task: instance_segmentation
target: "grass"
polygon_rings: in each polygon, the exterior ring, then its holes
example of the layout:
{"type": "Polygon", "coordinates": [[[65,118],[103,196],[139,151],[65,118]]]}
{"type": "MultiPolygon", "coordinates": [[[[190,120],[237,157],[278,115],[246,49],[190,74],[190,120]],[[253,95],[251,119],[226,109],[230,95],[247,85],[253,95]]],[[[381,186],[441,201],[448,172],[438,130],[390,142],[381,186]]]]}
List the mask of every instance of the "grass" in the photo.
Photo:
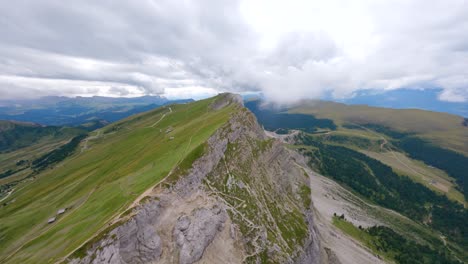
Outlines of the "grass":
{"type": "Polygon", "coordinates": [[[325,134],[307,134],[320,140],[325,143],[333,145],[342,146],[350,148],[357,150],[361,149],[377,151],[380,149],[380,145],[383,141],[379,138],[376,138],[375,135],[369,135],[367,132],[361,133],[363,131],[354,131],[347,129],[343,129],[345,130],[332,131],[325,134]]]}
{"type": "MultiPolygon", "coordinates": [[[[420,183],[433,190],[445,195],[450,199],[458,202],[466,207],[467,203],[462,193],[457,189],[457,185],[454,179],[445,172],[437,168],[429,166],[421,161],[409,158],[401,152],[395,150],[391,152],[386,149],[390,147],[388,142],[383,152],[381,145],[383,141],[382,137],[389,138],[382,134],[359,129],[352,129],[340,127],[337,131],[333,131],[326,134],[307,134],[319,139],[323,142],[332,145],[344,146],[361,152],[372,158],[376,159],[389,166],[396,172],[401,175],[409,176],[413,180],[420,183]]],[[[390,148],[395,149],[395,147],[390,148]]]]}
{"type": "Polygon", "coordinates": [[[395,212],[379,206],[370,206],[371,202],[351,191],[350,196],[346,195],[346,199],[355,204],[365,212],[370,218],[378,220],[382,225],[387,226],[406,237],[415,240],[415,242],[425,245],[430,245],[436,248],[442,247],[446,243],[447,248],[455,254],[463,259],[466,259],[466,250],[452,242],[445,239],[445,243],[441,238],[441,234],[425,225],[416,222],[395,212]],[[355,198],[359,197],[359,199],[355,198]]]}
{"type": "MultiPolygon", "coordinates": [[[[13,151],[5,153],[0,154],[0,173],[11,169],[15,171],[19,169],[24,167],[28,167],[29,163],[34,160],[67,143],[73,136],[72,134],[68,137],[62,138],[58,138],[50,137],[41,139],[39,142],[30,146],[13,151]],[[20,165],[16,163],[21,160],[27,161],[24,164],[20,165]]],[[[26,169],[26,171],[22,171],[14,174],[5,178],[0,179],[0,185],[1,185],[22,179],[31,173],[31,169],[26,169]]]]}
{"type": "Polygon", "coordinates": [[[461,263],[442,245],[435,246],[435,245],[430,246],[418,243],[410,237],[406,238],[392,229],[386,226],[375,226],[363,229],[361,226],[357,227],[347,220],[343,215],[339,216],[335,215],[332,220],[333,225],[365,246],[372,252],[388,262],[405,263],[461,263]]]}
{"type": "Polygon", "coordinates": [[[111,125],[121,127],[116,132],[104,134],[88,142],[88,148],[82,152],[79,151],[51,170],[47,170],[38,175],[34,182],[21,184],[18,189],[6,201],[15,201],[0,209],[0,261],[4,263],[49,263],[57,261],[73,251],[94,234],[98,233],[113,216],[126,210],[129,204],[139,195],[162,179],[193,150],[200,146],[223,124],[227,121],[235,106],[231,105],[217,111],[209,111],[209,107],[214,98],[192,103],[171,106],[173,112],[169,114],[154,127],[149,127],[156,122],[168,108],[163,111],[159,109],[131,117],[111,125]],[[52,224],[47,224],[47,219],[54,216],[58,208],[71,207],[58,221],[52,224]],[[165,132],[168,127],[174,128],[169,134],[165,132]]]}
{"type": "Polygon", "coordinates": [[[180,177],[186,175],[189,171],[191,168],[194,161],[203,156],[209,145],[205,142],[196,147],[189,153],[187,155],[178,165],[174,171],[173,171],[169,177],[169,180],[172,184],[172,182],[176,182],[180,177]]]}
{"type": "Polygon", "coordinates": [[[304,205],[305,208],[308,209],[310,208],[312,202],[311,199],[311,190],[309,186],[303,184],[300,188],[299,193],[300,196],[302,201],[303,201],[304,205]]]}
{"type": "MultiPolygon", "coordinates": [[[[363,242],[366,246],[371,244],[372,240],[372,238],[368,233],[357,227],[350,222],[346,220],[346,219],[339,216],[334,216],[332,220],[333,225],[340,229],[341,230],[348,235],[361,242],[363,242]]],[[[375,248],[373,251],[376,250],[375,248]]]]}
{"type": "Polygon", "coordinates": [[[305,103],[289,110],[288,113],[296,113],[311,114],[318,118],[326,118],[331,119],[338,124],[351,123],[364,124],[371,123],[389,127],[398,131],[415,133],[420,136],[427,139],[440,146],[460,152],[468,156],[468,135],[467,128],[462,125],[463,117],[449,114],[436,112],[413,109],[392,109],[375,107],[371,107],[363,105],[348,105],[339,103],[320,101],[305,103]]]}
{"type": "Polygon", "coordinates": [[[361,150],[361,152],[373,158],[378,160],[394,169],[394,171],[401,175],[405,175],[433,190],[446,195],[449,198],[466,206],[466,202],[462,193],[456,189],[456,184],[452,178],[443,171],[434,167],[431,167],[420,161],[409,158],[405,154],[395,151],[389,152],[378,152],[361,150]]]}
{"type": "MultiPolygon", "coordinates": [[[[300,113],[311,114],[316,117],[332,119],[335,123],[339,125],[338,130],[314,135],[309,134],[320,141],[332,145],[341,145],[364,153],[392,167],[395,172],[409,176],[415,181],[420,182],[432,189],[437,187],[444,188],[444,192],[449,198],[466,204],[460,192],[456,189],[454,184],[455,180],[442,171],[434,168],[430,168],[422,162],[408,158],[413,169],[418,171],[422,169],[422,174],[428,174],[428,177],[422,178],[415,173],[409,174],[409,168],[402,169],[402,165],[387,157],[381,146],[384,141],[382,137],[390,140],[388,136],[358,128],[351,129],[342,126],[350,123],[365,124],[371,123],[389,127],[402,132],[408,132],[430,141],[439,146],[461,152],[468,155],[468,134],[466,128],[461,125],[463,118],[447,114],[415,110],[398,110],[360,106],[348,106],[341,104],[317,102],[313,104],[305,104],[289,110],[290,113],[300,113]],[[438,185],[433,185],[428,181],[433,179],[437,181],[438,185]]],[[[367,207],[368,214],[408,237],[416,238],[421,243],[439,246],[443,244],[440,233],[400,215],[391,213],[387,210],[374,207],[367,207]]],[[[458,256],[466,256],[462,248],[454,243],[447,241],[447,247],[458,256]]],[[[297,149],[313,149],[306,146],[297,145],[290,148],[297,149]]],[[[385,148],[397,149],[390,143],[386,143],[385,148]]],[[[395,154],[400,158],[407,158],[402,153],[395,154]]]]}
{"type": "Polygon", "coordinates": [[[346,234],[350,236],[356,240],[360,242],[372,252],[379,256],[387,261],[392,262],[392,255],[387,252],[386,253],[379,251],[375,245],[375,241],[374,237],[361,228],[356,227],[355,225],[344,218],[339,216],[334,216],[332,220],[333,225],[335,226],[346,234]]]}

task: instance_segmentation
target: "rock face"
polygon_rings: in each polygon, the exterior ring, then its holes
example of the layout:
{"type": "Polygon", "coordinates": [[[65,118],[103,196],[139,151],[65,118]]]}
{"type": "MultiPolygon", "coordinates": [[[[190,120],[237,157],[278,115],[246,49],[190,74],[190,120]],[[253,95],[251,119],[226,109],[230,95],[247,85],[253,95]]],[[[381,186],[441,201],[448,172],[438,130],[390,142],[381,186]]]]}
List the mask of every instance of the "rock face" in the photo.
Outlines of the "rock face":
{"type": "Polygon", "coordinates": [[[211,107],[215,110],[218,110],[230,104],[235,104],[244,106],[243,105],[243,100],[241,96],[237,94],[225,93],[223,94],[221,94],[220,98],[213,103],[211,107]]]}
{"type": "Polygon", "coordinates": [[[303,161],[300,156],[289,150],[278,140],[268,138],[251,113],[243,107],[238,96],[227,94],[210,106],[215,110],[230,105],[235,108],[229,121],[206,141],[205,153],[193,163],[191,169],[187,171],[174,170],[164,185],[153,189],[149,199],[132,209],[131,213],[123,217],[114,225],[101,233],[97,242],[89,242],[80,249],[81,254],[74,254],[75,258],[68,259],[72,263],[266,263],[325,263],[327,253],[321,248],[313,217],[308,177],[304,171],[297,163],[303,161]]]}
{"type": "Polygon", "coordinates": [[[119,254],[124,263],[148,263],[159,259],[162,251],[162,244],[160,236],[156,232],[153,226],[160,212],[160,208],[157,203],[148,203],[137,215],[124,225],[118,228],[117,233],[119,244],[119,254]]]}
{"type": "Polygon", "coordinates": [[[157,220],[161,210],[160,203],[147,203],[140,208],[138,213],[127,222],[110,231],[104,239],[93,245],[84,258],[71,260],[71,263],[149,263],[159,260],[162,250],[161,238],[156,232],[153,226],[157,220]]]}
{"type": "Polygon", "coordinates": [[[213,241],[216,234],[223,229],[223,223],[227,220],[226,212],[216,206],[211,209],[202,208],[195,210],[191,216],[183,215],[177,221],[174,230],[174,236],[177,244],[180,250],[179,259],[179,263],[184,264],[194,263],[201,258],[206,247],[213,241]]]}

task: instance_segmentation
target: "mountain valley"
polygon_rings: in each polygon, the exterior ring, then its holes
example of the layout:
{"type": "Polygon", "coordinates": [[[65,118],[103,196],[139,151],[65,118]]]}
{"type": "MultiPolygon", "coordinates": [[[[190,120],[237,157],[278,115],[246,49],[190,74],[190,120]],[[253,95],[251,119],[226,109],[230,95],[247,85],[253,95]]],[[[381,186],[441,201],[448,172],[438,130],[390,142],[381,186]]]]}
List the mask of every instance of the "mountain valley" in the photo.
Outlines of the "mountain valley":
{"type": "Polygon", "coordinates": [[[215,97],[194,102],[164,105],[102,126],[51,127],[25,123],[5,122],[0,137],[9,139],[0,160],[1,172],[11,171],[1,178],[0,237],[0,262],[5,263],[349,263],[411,263],[416,255],[418,263],[462,263],[468,260],[465,249],[467,245],[466,173],[468,132],[461,117],[424,111],[419,112],[378,108],[365,110],[363,106],[330,105],[326,103],[306,102],[301,105],[282,109],[265,107],[261,102],[249,100],[244,103],[239,95],[221,94],[215,97]],[[13,137],[12,128],[30,132],[13,137]],[[416,118],[420,121],[417,125],[408,121],[416,118]]]}

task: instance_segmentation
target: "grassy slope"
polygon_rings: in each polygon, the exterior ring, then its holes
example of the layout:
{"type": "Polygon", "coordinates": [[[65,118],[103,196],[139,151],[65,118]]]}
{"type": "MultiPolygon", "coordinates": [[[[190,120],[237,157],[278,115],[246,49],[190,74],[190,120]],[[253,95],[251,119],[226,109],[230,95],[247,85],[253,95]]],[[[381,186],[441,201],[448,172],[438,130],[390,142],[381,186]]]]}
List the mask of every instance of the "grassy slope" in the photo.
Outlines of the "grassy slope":
{"type": "Polygon", "coordinates": [[[89,140],[87,149],[72,156],[51,170],[43,172],[34,182],[26,183],[10,196],[7,201],[16,201],[0,209],[0,257],[10,263],[37,263],[54,262],[75,249],[104,226],[117,213],[122,212],[138,195],[161,180],[192,150],[207,140],[214,131],[227,121],[234,106],[230,106],[217,111],[208,110],[213,98],[198,102],[170,107],[174,111],[161,118],[164,114],[169,112],[169,108],[162,108],[132,117],[114,124],[101,130],[111,133],[98,133],[102,136],[89,140]],[[72,207],[53,224],[47,225],[47,219],[53,216],[59,208],[72,207]],[[165,132],[168,127],[172,127],[173,131],[167,134],[165,132]]]}
{"type": "MultiPolygon", "coordinates": [[[[463,118],[455,115],[414,109],[391,109],[365,106],[361,105],[348,105],[330,102],[317,101],[305,103],[288,111],[292,113],[301,113],[312,114],[319,118],[328,118],[340,125],[347,123],[367,124],[372,123],[390,127],[399,131],[415,133],[419,136],[429,140],[440,146],[468,155],[468,128],[462,125],[463,118]]],[[[428,166],[422,162],[407,157],[404,153],[396,151],[390,152],[383,151],[375,142],[386,136],[380,133],[363,130],[347,129],[339,126],[338,131],[330,132],[330,135],[338,135],[353,140],[352,144],[344,145],[357,150],[390,166],[399,173],[406,175],[432,189],[445,194],[451,199],[458,201],[466,205],[463,194],[455,188],[454,180],[444,172],[436,168],[428,166]],[[373,142],[372,147],[355,146],[359,138],[367,139],[373,142]]]]}
{"type": "MultiPolygon", "coordinates": [[[[26,177],[33,172],[29,167],[30,162],[55,149],[66,143],[75,136],[86,133],[83,129],[71,127],[62,127],[52,126],[44,127],[37,124],[22,122],[0,120],[0,140],[3,147],[4,147],[0,153],[0,174],[10,170],[17,172],[0,179],[0,185],[17,181],[26,177]],[[21,164],[16,163],[21,160],[25,162],[21,164]]],[[[1,192],[0,199],[5,194],[1,192]]]]}
{"type": "Polygon", "coordinates": [[[446,194],[451,199],[460,202],[466,206],[466,202],[462,193],[455,188],[456,184],[452,178],[443,171],[434,167],[431,167],[420,161],[409,158],[403,153],[394,151],[380,152],[367,151],[363,150],[361,152],[391,167],[399,174],[408,176],[415,181],[420,183],[435,191],[446,194]]]}
{"type": "Polygon", "coordinates": [[[338,103],[318,101],[307,102],[289,110],[290,113],[299,113],[312,114],[318,118],[328,118],[333,120],[338,124],[349,122],[360,124],[372,123],[381,125],[405,132],[413,132],[443,147],[460,152],[468,156],[468,127],[462,126],[463,117],[449,114],[436,112],[412,109],[393,109],[372,107],[361,105],[347,105],[338,103]]]}
{"type": "MultiPolygon", "coordinates": [[[[468,155],[468,129],[461,125],[463,118],[446,114],[415,110],[396,110],[363,106],[348,106],[341,104],[319,103],[293,108],[288,112],[311,114],[318,118],[325,118],[332,119],[336,124],[355,123],[361,124],[374,123],[390,127],[401,131],[417,133],[418,135],[446,148],[450,148],[468,155]]],[[[365,153],[386,163],[399,173],[406,174],[416,181],[421,182],[430,188],[435,189],[430,183],[429,179],[436,179],[444,182],[445,186],[449,188],[448,197],[466,204],[463,195],[458,191],[454,189],[453,179],[440,170],[429,167],[422,162],[411,159],[400,152],[394,152],[404,162],[410,162],[411,169],[418,171],[422,170],[430,175],[423,180],[416,173],[408,174],[409,169],[403,170],[403,165],[392,160],[387,149],[394,147],[387,143],[382,148],[383,138],[390,139],[386,136],[377,132],[358,129],[347,129],[340,126],[336,131],[313,135],[321,138],[327,143],[335,145],[342,145],[365,153]],[[334,136],[334,142],[329,140],[334,136]]],[[[405,217],[378,206],[365,206],[361,203],[360,207],[372,218],[378,219],[385,225],[391,226],[395,230],[409,238],[413,238],[420,242],[435,245],[441,245],[440,233],[434,231],[405,217]]],[[[458,254],[464,256],[463,249],[447,241],[449,248],[458,254]]],[[[355,232],[356,239],[361,235],[355,232]]],[[[303,146],[293,146],[292,148],[305,147],[303,146]]],[[[362,242],[366,238],[359,237],[362,242]]]]}
{"type": "MultiPolygon", "coordinates": [[[[10,152],[0,154],[0,172],[6,171],[10,169],[14,171],[23,167],[28,167],[22,165],[18,166],[16,165],[17,161],[21,160],[25,160],[32,161],[53,150],[68,142],[69,138],[64,140],[44,140],[34,145],[10,152]]],[[[29,168],[18,172],[10,176],[0,179],[0,185],[8,183],[17,180],[19,180],[29,175],[33,171],[29,168]]]]}
{"type": "Polygon", "coordinates": [[[356,240],[360,242],[366,247],[373,253],[377,255],[382,256],[387,261],[391,261],[391,257],[378,251],[374,244],[372,243],[373,239],[371,235],[353,225],[353,223],[343,220],[338,217],[333,217],[332,221],[333,225],[340,229],[341,230],[346,234],[350,236],[356,240]]]}
{"type": "MultiPolygon", "coordinates": [[[[340,193],[345,199],[352,204],[354,204],[363,211],[358,211],[358,214],[368,215],[367,216],[380,222],[380,225],[388,226],[398,233],[418,243],[430,245],[437,247],[441,246],[445,240],[441,234],[427,227],[396,212],[377,205],[365,198],[352,191],[351,189],[345,188],[348,192],[344,192],[340,193]]],[[[348,222],[339,224],[335,221],[340,219],[332,219],[333,224],[349,235],[360,241],[375,253],[374,249],[366,243],[370,241],[370,237],[362,234],[360,230],[355,226],[351,227],[352,224],[348,222]]],[[[448,248],[456,254],[460,256],[465,256],[464,250],[450,241],[446,241],[448,248]]]]}
{"type": "MultiPolygon", "coordinates": [[[[441,234],[396,212],[377,205],[356,193],[353,190],[343,186],[346,191],[340,191],[340,195],[346,202],[359,208],[356,212],[357,216],[361,215],[366,216],[377,221],[381,225],[389,227],[395,231],[408,239],[424,245],[429,245],[436,248],[440,247],[445,244],[449,250],[458,256],[466,259],[466,253],[464,249],[449,241],[441,234]]],[[[344,232],[360,242],[371,251],[375,254],[379,255],[388,260],[392,259],[390,255],[382,254],[382,252],[377,252],[375,247],[372,244],[372,239],[368,234],[357,228],[358,224],[341,220],[337,217],[333,217],[331,220],[333,224],[344,232]]]]}
{"type": "MultiPolygon", "coordinates": [[[[420,240],[421,239],[424,241],[418,241],[423,243],[427,242],[433,245],[439,245],[443,242],[438,237],[442,237],[440,233],[412,220],[398,214],[390,214],[391,211],[378,206],[373,206],[369,207],[362,202],[358,207],[366,211],[365,215],[369,215],[372,219],[376,219],[383,224],[391,227],[408,238],[420,240]]],[[[333,142],[329,142],[326,138],[329,137],[335,133],[342,135],[346,135],[346,133],[342,131],[332,132],[325,135],[321,134],[322,135],[315,134],[314,137],[321,137],[320,142],[335,145],[341,145],[359,151],[364,152],[363,148],[356,146],[354,138],[358,136],[359,129],[348,135],[349,140],[344,143],[338,144],[333,142]]],[[[405,161],[410,161],[416,163],[412,166],[422,166],[416,169],[421,169],[425,168],[428,171],[442,178],[449,177],[441,171],[434,168],[430,168],[421,162],[407,158],[405,161]]],[[[449,248],[456,254],[466,259],[466,255],[461,247],[451,242],[447,242],[449,248]]],[[[376,153],[379,155],[385,155],[389,154],[386,150],[382,152],[379,151],[371,153],[376,153]]],[[[461,193],[457,192],[459,196],[457,198],[458,201],[465,201],[461,193]]],[[[370,140],[375,140],[375,135],[379,135],[373,132],[368,138],[370,140]]],[[[361,137],[365,138],[369,131],[362,131],[361,137]]],[[[307,149],[312,147],[300,145],[302,146],[294,146],[295,149],[301,147],[307,149]]],[[[370,149],[374,149],[375,145],[379,146],[379,142],[370,145],[370,149]]],[[[368,200],[366,199],[353,192],[353,196],[355,195],[359,197],[364,201],[368,200]]],[[[406,158],[402,153],[396,153],[406,158]]],[[[368,204],[373,204],[369,200],[368,204]]],[[[423,182],[427,184],[428,180],[423,182]]],[[[451,197],[450,191],[448,196],[451,197]]],[[[392,168],[396,171],[400,172],[394,168],[392,168]]]]}
{"type": "Polygon", "coordinates": [[[22,122],[0,120],[0,155],[20,149],[41,143],[51,143],[63,140],[68,140],[76,135],[86,133],[85,130],[79,128],[52,126],[42,126],[37,124],[22,122]]]}
{"type": "Polygon", "coordinates": [[[383,139],[385,135],[370,131],[349,129],[339,127],[337,131],[332,131],[325,134],[312,135],[320,138],[328,144],[344,146],[361,152],[393,168],[398,174],[408,176],[415,181],[420,183],[437,192],[445,194],[451,199],[460,202],[466,206],[466,202],[462,193],[456,189],[456,184],[454,179],[447,175],[447,173],[437,168],[428,165],[421,161],[409,158],[405,153],[394,150],[390,151],[388,145],[382,145],[383,139]],[[338,142],[334,137],[338,137],[342,140],[338,142]]]}
{"type": "Polygon", "coordinates": [[[393,263],[447,263],[462,263],[452,255],[451,257],[449,251],[442,253],[443,249],[442,245],[434,246],[431,247],[424,243],[417,242],[411,239],[405,238],[390,228],[385,226],[365,228],[357,227],[346,219],[334,216],[332,220],[333,225],[340,229],[346,234],[350,236],[359,242],[373,253],[388,262],[393,263]]]}

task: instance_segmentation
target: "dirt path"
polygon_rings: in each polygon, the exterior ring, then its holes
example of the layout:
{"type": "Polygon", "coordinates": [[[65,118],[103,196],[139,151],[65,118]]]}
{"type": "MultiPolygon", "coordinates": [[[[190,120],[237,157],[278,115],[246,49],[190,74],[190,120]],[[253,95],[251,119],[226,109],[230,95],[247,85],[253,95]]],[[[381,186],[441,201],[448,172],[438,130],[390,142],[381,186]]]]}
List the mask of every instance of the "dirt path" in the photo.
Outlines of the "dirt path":
{"type": "Polygon", "coordinates": [[[17,189],[18,190],[14,189],[14,188],[6,195],[8,196],[6,196],[0,200],[0,202],[7,199],[11,194],[14,194],[12,193],[16,190],[16,193],[17,192],[21,190],[31,183],[33,181],[31,180],[30,179],[29,183],[25,181],[23,181],[19,184],[26,182],[21,188],[17,189]]]}
{"type": "Polygon", "coordinates": [[[383,150],[386,144],[388,143],[386,139],[382,137],[383,141],[384,140],[380,145],[380,149],[383,150]]]}
{"type": "MultiPolygon", "coordinates": [[[[390,152],[394,159],[402,165],[407,168],[412,172],[419,176],[421,176],[423,180],[430,180],[430,177],[427,176],[420,172],[416,170],[411,166],[406,163],[400,159],[390,147],[385,147],[388,143],[387,139],[381,135],[376,133],[373,131],[367,128],[360,126],[360,127],[364,129],[383,140],[383,141],[380,146],[380,149],[383,150],[390,152]]],[[[433,184],[435,187],[443,192],[447,193],[449,190],[447,187],[439,184],[433,184]]]]}
{"type": "Polygon", "coordinates": [[[401,164],[413,172],[425,178],[426,176],[419,172],[415,170],[410,166],[404,162],[400,159],[398,157],[392,149],[391,151],[391,148],[385,146],[389,143],[388,142],[387,139],[384,137],[380,135],[373,132],[374,131],[367,130],[370,132],[379,137],[383,140],[383,141],[380,146],[381,151],[382,150],[385,150],[391,153],[394,158],[401,164]]]}
{"type": "Polygon", "coordinates": [[[170,106],[169,108],[169,112],[163,114],[159,120],[154,123],[150,126],[148,126],[148,128],[152,128],[158,124],[159,122],[163,120],[166,115],[172,113],[172,110],[170,106]]]}
{"type": "Polygon", "coordinates": [[[84,141],[83,147],[81,149],[81,153],[88,148],[88,142],[89,140],[93,140],[99,138],[102,134],[102,130],[98,130],[96,135],[95,136],[91,136],[87,137],[84,141]]]}
{"type": "Polygon", "coordinates": [[[5,200],[13,193],[14,189],[13,189],[11,190],[10,190],[6,196],[1,199],[0,200],[1,203],[4,199],[5,200]]]}

